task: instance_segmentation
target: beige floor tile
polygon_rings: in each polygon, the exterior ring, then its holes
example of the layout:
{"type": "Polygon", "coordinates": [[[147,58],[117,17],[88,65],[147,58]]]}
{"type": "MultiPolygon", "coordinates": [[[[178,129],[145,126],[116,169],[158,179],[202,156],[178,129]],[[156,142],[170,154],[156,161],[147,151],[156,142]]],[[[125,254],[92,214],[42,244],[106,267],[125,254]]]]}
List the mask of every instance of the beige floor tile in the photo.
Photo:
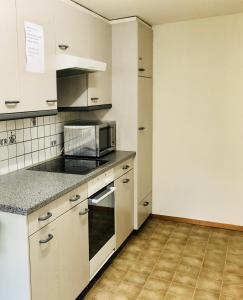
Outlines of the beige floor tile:
{"type": "Polygon", "coordinates": [[[181,259],[181,254],[180,254],[173,252],[165,250],[163,250],[161,254],[161,258],[165,258],[173,260],[175,262],[179,262],[181,259]]]}
{"type": "Polygon", "coordinates": [[[140,300],[163,300],[165,295],[165,292],[163,291],[155,291],[144,288],[141,292],[138,298],[140,300]]]}
{"type": "Polygon", "coordinates": [[[153,278],[161,280],[171,281],[175,273],[173,270],[166,270],[160,269],[156,267],[155,268],[151,274],[150,275],[151,278],[153,278]]]}
{"type": "Polygon", "coordinates": [[[174,275],[173,282],[174,282],[178,284],[185,285],[193,287],[197,286],[196,285],[197,276],[191,274],[185,273],[176,272],[175,277],[174,275]]]}
{"type": "Polygon", "coordinates": [[[128,271],[133,265],[133,263],[124,259],[121,259],[117,258],[112,262],[111,266],[115,268],[117,270],[124,271],[128,271]]]}
{"type": "Polygon", "coordinates": [[[240,300],[236,297],[235,297],[228,295],[221,295],[219,299],[220,300],[240,300]]]}
{"type": "Polygon", "coordinates": [[[143,286],[144,285],[146,280],[148,276],[149,275],[147,275],[140,273],[132,271],[128,271],[125,276],[123,280],[123,281],[127,281],[127,282],[141,286],[143,286]]]}
{"type": "Polygon", "coordinates": [[[238,299],[243,299],[243,285],[228,284],[224,284],[222,290],[222,294],[225,295],[230,295],[236,297],[238,299]]]}
{"type": "Polygon", "coordinates": [[[176,295],[171,293],[167,293],[164,299],[167,300],[187,300],[189,299],[180,295],[176,295]]]}
{"type": "Polygon", "coordinates": [[[199,247],[186,247],[184,251],[183,252],[183,256],[194,256],[198,258],[203,259],[205,252],[205,250],[199,247]]]}
{"type": "Polygon", "coordinates": [[[107,291],[99,291],[90,299],[95,300],[113,300],[113,294],[111,292],[107,291]]]}
{"type": "Polygon", "coordinates": [[[122,293],[118,292],[116,292],[112,294],[112,300],[135,300],[132,298],[127,296],[122,293]]]}
{"type": "Polygon", "coordinates": [[[168,291],[169,293],[184,297],[188,299],[192,299],[194,292],[195,289],[191,287],[177,284],[178,283],[172,283],[172,285],[170,286],[168,291]]]}
{"type": "Polygon", "coordinates": [[[109,291],[114,291],[117,287],[119,283],[118,281],[110,279],[111,278],[106,278],[102,276],[96,283],[95,286],[95,288],[104,290],[109,291]]]}
{"type": "Polygon", "coordinates": [[[200,272],[200,268],[196,267],[188,266],[190,265],[179,264],[177,268],[177,270],[178,272],[191,274],[195,276],[198,276],[199,272],[200,272]]]}
{"type": "Polygon", "coordinates": [[[219,293],[221,288],[222,283],[221,281],[217,281],[207,277],[204,277],[204,276],[200,274],[200,275],[197,282],[197,288],[201,290],[209,291],[217,293],[219,293]]]}
{"type": "Polygon", "coordinates": [[[200,258],[198,258],[194,256],[184,256],[181,261],[182,264],[191,266],[192,267],[201,267],[203,262],[204,261],[200,258]]]}
{"type": "Polygon", "coordinates": [[[139,261],[135,262],[131,267],[130,270],[136,272],[147,275],[149,275],[152,271],[154,267],[154,264],[149,265],[145,265],[143,264],[139,261]]]}
{"type": "Polygon", "coordinates": [[[117,280],[118,281],[122,279],[125,275],[127,271],[125,270],[121,270],[114,268],[116,267],[110,266],[103,275],[102,277],[105,278],[113,280],[117,280]]]}
{"type": "Polygon", "coordinates": [[[221,272],[217,271],[204,268],[202,268],[200,274],[201,276],[206,277],[210,279],[217,280],[222,280],[223,278],[223,272],[221,272]]]}
{"type": "Polygon", "coordinates": [[[169,287],[170,283],[169,281],[161,280],[160,280],[153,278],[149,277],[146,282],[144,287],[147,289],[157,291],[167,291],[168,287],[169,287]]]}
{"type": "Polygon", "coordinates": [[[175,270],[178,264],[177,262],[172,260],[173,259],[166,258],[163,258],[159,259],[159,260],[157,264],[157,268],[163,270],[175,270]]]}
{"type": "Polygon", "coordinates": [[[237,274],[231,273],[225,272],[227,273],[224,273],[223,279],[223,283],[226,284],[239,284],[243,285],[243,276],[241,276],[237,274]]]}
{"type": "Polygon", "coordinates": [[[129,297],[133,299],[136,299],[141,291],[142,288],[139,286],[138,285],[127,282],[121,282],[116,291],[116,293],[119,293],[124,295],[125,296],[129,297]]]}
{"type": "Polygon", "coordinates": [[[196,291],[194,297],[195,300],[219,300],[219,293],[214,293],[207,291],[200,290],[196,289],[196,291]]]}

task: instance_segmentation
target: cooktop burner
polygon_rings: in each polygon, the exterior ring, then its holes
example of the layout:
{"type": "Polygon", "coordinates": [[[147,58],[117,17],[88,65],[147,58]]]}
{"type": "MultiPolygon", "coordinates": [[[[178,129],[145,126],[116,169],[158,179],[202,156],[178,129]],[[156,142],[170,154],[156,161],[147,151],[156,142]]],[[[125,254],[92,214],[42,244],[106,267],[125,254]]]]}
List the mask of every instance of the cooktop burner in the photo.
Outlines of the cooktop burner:
{"type": "Polygon", "coordinates": [[[29,170],[40,171],[59,173],[65,173],[72,174],[85,175],[96,169],[102,165],[108,162],[107,160],[93,159],[86,159],[78,157],[68,157],[63,156],[40,164],[36,166],[27,169],[29,170]]]}

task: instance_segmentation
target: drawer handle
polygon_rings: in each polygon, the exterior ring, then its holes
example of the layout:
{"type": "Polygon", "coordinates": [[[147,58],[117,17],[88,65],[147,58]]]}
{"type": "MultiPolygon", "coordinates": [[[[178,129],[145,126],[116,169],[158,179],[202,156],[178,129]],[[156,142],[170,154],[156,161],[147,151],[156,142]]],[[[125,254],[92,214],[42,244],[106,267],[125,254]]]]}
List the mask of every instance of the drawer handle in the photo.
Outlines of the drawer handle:
{"type": "Polygon", "coordinates": [[[45,221],[52,217],[52,213],[48,212],[47,211],[47,215],[43,217],[39,217],[38,220],[39,221],[45,221]]]}
{"type": "Polygon", "coordinates": [[[54,100],[47,100],[45,101],[49,104],[50,103],[56,103],[58,101],[56,100],[52,99],[54,100]]]}
{"type": "Polygon", "coordinates": [[[75,197],[69,199],[70,202],[74,202],[79,200],[81,198],[80,195],[76,195],[75,197]]]}
{"type": "Polygon", "coordinates": [[[89,210],[87,207],[83,212],[79,212],[79,214],[80,216],[88,214],[89,210]]]}
{"type": "Polygon", "coordinates": [[[130,182],[130,179],[125,179],[124,178],[123,183],[127,183],[130,182]]]}
{"type": "Polygon", "coordinates": [[[123,165],[123,170],[126,170],[130,168],[130,166],[129,165],[125,165],[124,167],[123,165]]]}
{"type": "Polygon", "coordinates": [[[20,103],[20,101],[5,101],[5,105],[16,105],[20,103]]]}
{"type": "Polygon", "coordinates": [[[144,201],[143,206],[145,206],[145,207],[149,205],[149,202],[145,202],[144,201]]]}
{"type": "Polygon", "coordinates": [[[139,68],[139,72],[143,72],[147,69],[142,68],[139,68]]]}
{"type": "Polygon", "coordinates": [[[145,127],[140,127],[138,128],[140,132],[141,131],[145,130],[145,127]]]}
{"type": "Polygon", "coordinates": [[[95,101],[95,102],[99,100],[99,98],[97,97],[93,97],[92,96],[91,101],[95,101]]]}
{"type": "Polygon", "coordinates": [[[66,50],[70,47],[68,45],[62,44],[58,46],[61,50],[66,50]]]}
{"type": "Polygon", "coordinates": [[[49,241],[53,239],[53,235],[52,234],[48,234],[48,237],[44,240],[40,240],[39,243],[42,244],[48,243],[49,241]]]}

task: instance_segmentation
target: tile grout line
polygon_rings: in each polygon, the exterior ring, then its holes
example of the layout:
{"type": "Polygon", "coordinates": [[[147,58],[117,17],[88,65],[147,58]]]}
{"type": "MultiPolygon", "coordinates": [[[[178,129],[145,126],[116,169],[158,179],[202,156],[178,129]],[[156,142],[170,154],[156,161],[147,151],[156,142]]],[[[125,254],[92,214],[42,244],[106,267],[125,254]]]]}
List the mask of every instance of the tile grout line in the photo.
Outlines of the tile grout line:
{"type": "Polygon", "coordinates": [[[221,284],[220,293],[219,298],[224,295],[222,295],[223,285],[223,281],[225,270],[227,260],[228,252],[229,243],[230,237],[229,237],[227,241],[227,245],[226,250],[225,260],[223,270],[223,274],[222,274],[223,276],[221,284]]]}
{"type": "MultiPolygon", "coordinates": [[[[181,256],[179,262],[178,262],[176,267],[175,272],[171,280],[171,282],[165,294],[164,299],[165,299],[168,294],[169,290],[172,285],[173,282],[175,278],[177,269],[183,258],[183,254],[188,244],[189,238],[192,232],[193,226],[192,224],[191,228],[190,232],[189,232],[187,240],[182,252],[181,251],[181,256]]],[[[179,224],[180,224],[179,222],[178,226],[179,228],[179,224]]]]}
{"type": "Polygon", "coordinates": [[[210,228],[211,233],[210,231],[206,244],[204,253],[201,266],[199,272],[199,273],[196,280],[195,288],[194,293],[192,299],[196,298],[195,297],[195,295],[197,287],[198,281],[202,271],[204,262],[206,257],[207,248],[209,243],[209,241],[211,237],[213,232],[212,233],[212,229],[213,228],[207,227],[210,228]]]}

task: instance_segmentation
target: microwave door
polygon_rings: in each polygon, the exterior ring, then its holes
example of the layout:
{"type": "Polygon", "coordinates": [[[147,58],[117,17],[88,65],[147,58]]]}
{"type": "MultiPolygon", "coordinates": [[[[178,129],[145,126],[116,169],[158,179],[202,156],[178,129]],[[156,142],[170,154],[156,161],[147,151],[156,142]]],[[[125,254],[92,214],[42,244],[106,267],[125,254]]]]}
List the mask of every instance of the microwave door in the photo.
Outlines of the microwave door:
{"type": "Polygon", "coordinates": [[[110,126],[99,127],[99,130],[98,153],[99,156],[102,156],[116,149],[114,145],[115,143],[115,139],[114,137],[115,133],[114,126],[108,125],[110,126]]]}

